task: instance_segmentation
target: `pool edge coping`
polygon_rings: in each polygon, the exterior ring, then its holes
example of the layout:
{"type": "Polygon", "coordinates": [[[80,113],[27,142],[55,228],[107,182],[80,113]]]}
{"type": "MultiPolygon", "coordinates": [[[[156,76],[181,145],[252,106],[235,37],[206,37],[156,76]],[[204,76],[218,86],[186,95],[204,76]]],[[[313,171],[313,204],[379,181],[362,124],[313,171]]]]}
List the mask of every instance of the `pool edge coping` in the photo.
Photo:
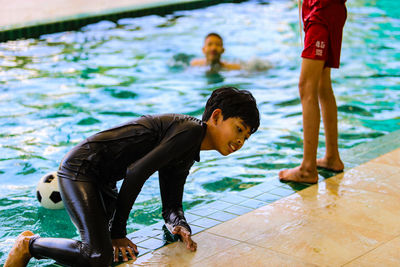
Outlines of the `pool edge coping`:
{"type": "Polygon", "coordinates": [[[191,10],[224,3],[238,3],[248,1],[246,0],[164,0],[166,1],[156,0],[155,2],[142,4],[134,4],[121,7],[115,7],[106,9],[101,11],[85,12],[80,12],[74,15],[61,16],[56,18],[32,20],[24,23],[19,23],[0,27],[0,43],[13,40],[34,38],[38,38],[42,35],[60,32],[78,30],[84,26],[104,20],[112,21],[116,23],[119,19],[126,18],[140,17],[150,15],[159,15],[161,16],[170,14],[176,11],[191,10]]]}
{"type": "MultiPolygon", "coordinates": [[[[202,204],[191,209],[186,210],[185,214],[192,229],[193,235],[225,222],[229,220],[240,216],[293,194],[311,186],[311,184],[305,185],[304,189],[294,190],[287,190],[288,185],[284,183],[271,189],[269,183],[271,179],[243,191],[229,192],[222,197],[208,204],[202,204]],[[278,196],[278,198],[270,202],[262,201],[260,196],[267,194],[278,196]],[[231,218],[227,217],[221,220],[211,215],[218,214],[233,214],[231,218]],[[227,210],[232,207],[244,208],[238,211],[234,214],[227,210]],[[283,191],[280,193],[272,193],[270,192],[277,189],[283,191]],[[268,190],[261,190],[261,188],[266,189],[268,190]]],[[[396,130],[367,142],[360,144],[345,151],[341,152],[342,158],[346,166],[345,171],[365,163],[380,156],[400,148],[400,130],[396,130]]],[[[164,223],[161,219],[159,222],[129,234],[128,237],[134,241],[140,241],[136,244],[141,252],[139,257],[163,247],[171,243],[162,238],[163,232],[162,227],[164,223]],[[143,237],[150,232],[154,232],[151,236],[143,237]],[[139,240],[142,236],[143,240],[139,240]]],[[[320,178],[319,183],[335,175],[321,179],[320,178]]],[[[279,181],[277,177],[275,180],[279,181]]]]}

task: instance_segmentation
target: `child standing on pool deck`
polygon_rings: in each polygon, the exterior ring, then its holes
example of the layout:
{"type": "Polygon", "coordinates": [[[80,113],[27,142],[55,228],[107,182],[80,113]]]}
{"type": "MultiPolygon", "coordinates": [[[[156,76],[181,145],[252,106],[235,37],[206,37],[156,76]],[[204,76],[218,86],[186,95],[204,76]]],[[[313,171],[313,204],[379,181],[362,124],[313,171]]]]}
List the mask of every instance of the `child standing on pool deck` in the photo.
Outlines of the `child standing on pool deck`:
{"type": "Polygon", "coordinates": [[[259,112],[254,98],[250,92],[232,87],[222,87],[214,91],[208,100],[201,120],[187,115],[171,114],[144,116],[116,127],[98,133],[89,137],[72,149],[64,158],[60,165],[58,172],[60,191],[67,211],[80,234],[82,241],[59,238],[42,238],[27,230],[19,235],[6,260],[5,267],[27,266],[30,257],[52,259],[61,264],[72,266],[109,266],[113,261],[118,263],[118,257],[121,252],[124,261],[128,260],[127,253],[134,259],[138,251],[136,245],[127,238],[126,225],[130,211],[144,183],[154,172],[158,170],[162,204],[162,215],[169,230],[180,237],[190,251],[195,251],[198,245],[191,239],[191,230],[185,218],[182,206],[183,189],[189,170],[195,161],[199,161],[200,150],[215,150],[225,156],[240,149],[244,143],[259,127],[259,112]],[[117,193],[116,182],[123,179],[123,184],[117,193]]]}
{"type": "Polygon", "coordinates": [[[217,71],[221,69],[232,70],[238,70],[242,68],[239,64],[224,62],[220,59],[225,50],[223,46],[223,39],[219,34],[215,33],[209,33],[204,40],[204,44],[202,50],[205,57],[191,60],[191,66],[210,66],[212,70],[217,71]]]}
{"type": "Polygon", "coordinates": [[[312,183],[318,183],[318,177],[317,166],[338,172],[344,170],[344,165],[340,158],[338,147],[337,112],[337,107],[331,83],[331,68],[339,68],[343,28],[347,17],[347,12],[345,4],[346,0],[304,0],[302,7],[302,16],[304,25],[305,37],[304,49],[302,53],[303,58],[300,75],[299,88],[303,114],[303,122],[304,142],[303,140],[304,157],[301,165],[295,168],[281,171],[279,175],[281,181],[288,181],[312,183]],[[326,144],[326,152],[324,157],[320,159],[316,159],[317,153],[320,118],[320,113],[319,104],[321,109],[325,132],[326,144]]]}

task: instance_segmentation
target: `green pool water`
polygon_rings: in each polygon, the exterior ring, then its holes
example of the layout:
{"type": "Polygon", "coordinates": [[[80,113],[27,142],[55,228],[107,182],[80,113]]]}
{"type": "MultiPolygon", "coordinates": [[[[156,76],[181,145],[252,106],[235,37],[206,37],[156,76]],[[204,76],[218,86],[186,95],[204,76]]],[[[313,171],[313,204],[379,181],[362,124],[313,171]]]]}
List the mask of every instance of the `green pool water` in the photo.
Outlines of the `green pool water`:
{"type": "MultiPolygon", "coordinates": [[[[0,43],[0,265],[3,261],[19,232],[28,229],[45,236],[78,238],[78,234],[64,210],[46,210],[36,201],[35,188],[41,176],[56,169],[61,159],[75,144],[94,133],[144,114],[171,113],[183,113],[200,117],[206,100],[212,90],[223,85],[231,85],[251,91],[257,99],[261,115],[261,126],[240,151],[225,158],[214,152],[201,152],[201,162],[194,165],[185,187],[184,204],[186,209],[216,200],[231,191],[240,191],[276,177],[279,169],[296,166],[302,160],[302,126],[301,107],[297,88],[301,52],[296,1],[251,1],[235,4],[222,4],[198,10],[176,12],[165,17],[151,16],[119,20],[118,24],[106,21],[86,26],[79,31],[44,35],[39,38],[0,43]],[[223,58],[230,61],[239,61],[250,66],[269,61],[274,67],[266,71],[246,70],[210,74],[203,68],[188,68],[186,62],[193,57],[202,57],[201,48],[204,36],[211,31],[215,31],[223,35],[226,51],[223,58]]],[[[396,130],[400,128],[400,1],[349,0],[348,5],[348,19],[345,26],[340,69],[331,71],[339,111],[339,144],[342,151],[396,130]]],[[[128,223],[128,231],[132,232],[159,221],[161,211],[157,176],[153,175],[146,183],[131,213],[128,223]]],[[[325,151],[323,130],[320,136],[320,156],[325,151]]],[[[46,266],[52,262],[40,261],[31,266],[46,266]]]]}

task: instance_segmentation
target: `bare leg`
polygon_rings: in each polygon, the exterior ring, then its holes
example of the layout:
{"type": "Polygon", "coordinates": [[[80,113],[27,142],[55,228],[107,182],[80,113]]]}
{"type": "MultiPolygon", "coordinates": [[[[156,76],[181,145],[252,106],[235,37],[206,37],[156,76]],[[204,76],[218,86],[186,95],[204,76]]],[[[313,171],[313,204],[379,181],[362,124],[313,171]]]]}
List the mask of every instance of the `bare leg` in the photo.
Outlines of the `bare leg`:
{"type": "Polygon", "coordinates": [[[300,77],[299,88],[303,114],[303,128],[304,140],[303,147],[304,151],[302,164],[296,168],[284,170],[279,173],[280,181],[290,181],[312,183],[318,182],[318,173],[316,167],[316,157],[318,144],[318,140],[320,120],[320,112],[318,98],[318,88],[320,80],[321,79],[324,66],[324,60],[315,60],[303,58],[300,77]]]}
{"type": "Polygon", "coordinates": [[[27,265],[31,257],[32,257],[29,251],[29,240],[35,235],[30,231],[25,231],[19,235],[16,240],[8,256],[4,265],[4,267],[22,267],[27,265]]]}
{"type": "Polygon", "coordinates": [[[338,140],[337,117],[337,107],[334,94],[332,89],[331,78],[331,68],[325,68],[322,74],[322,78],[319,83],[318,92],[324,126],[325,133],[326,147],[326,152],[324,157],[320,159],[317,159],[317,166],[336,171],[341,171],[344,169],[344,165],[340,158],[338,147],[338,140]]]}

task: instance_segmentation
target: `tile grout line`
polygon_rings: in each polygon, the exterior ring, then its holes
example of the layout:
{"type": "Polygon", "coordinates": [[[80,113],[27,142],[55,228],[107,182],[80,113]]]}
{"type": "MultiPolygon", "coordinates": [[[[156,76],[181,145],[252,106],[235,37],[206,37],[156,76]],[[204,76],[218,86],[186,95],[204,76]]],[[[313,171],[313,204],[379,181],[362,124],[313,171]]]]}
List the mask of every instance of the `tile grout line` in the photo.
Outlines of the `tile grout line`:
{"type": "MultiPolygon", "coordinates": [[[[272,252],[275,253],[287,256],[289,258],[290,258],[306,263],[315,265],[315,264],[304,260],[304,259],[279,251],[274,250],[270,248],[263,247],[259,245],[251,243],[250,243],[246,240],[247,241],[242,241],[232,238],[220,235],[215,233],[208,232],[206,233],[211,234],[222,238],[239,242],[239,244],[237,244],[223,250],[221,251],[225,251],[231,248],[239,245],[244,243],[245,244],[255,247],[267,250],[272,252]]],[[[249,238],[248,240],[250,240],[249,238]]],[[[209,258],[208,256],[207,258],[209,258]]]]}
{"type": "Polygon", "coordinates": [[[363,254],[356,257],[342,265],[340,266],[344,266],[351,263],[352,262],[353,262],[358,259],[370,253],[384,245],[394,240],[395,239],[400,237],[400,235],[396,235],[398,236],[395,236],[391,239],[384,242],[381,243],[383,244],[380,244],[364,253],[363,254]]]}

